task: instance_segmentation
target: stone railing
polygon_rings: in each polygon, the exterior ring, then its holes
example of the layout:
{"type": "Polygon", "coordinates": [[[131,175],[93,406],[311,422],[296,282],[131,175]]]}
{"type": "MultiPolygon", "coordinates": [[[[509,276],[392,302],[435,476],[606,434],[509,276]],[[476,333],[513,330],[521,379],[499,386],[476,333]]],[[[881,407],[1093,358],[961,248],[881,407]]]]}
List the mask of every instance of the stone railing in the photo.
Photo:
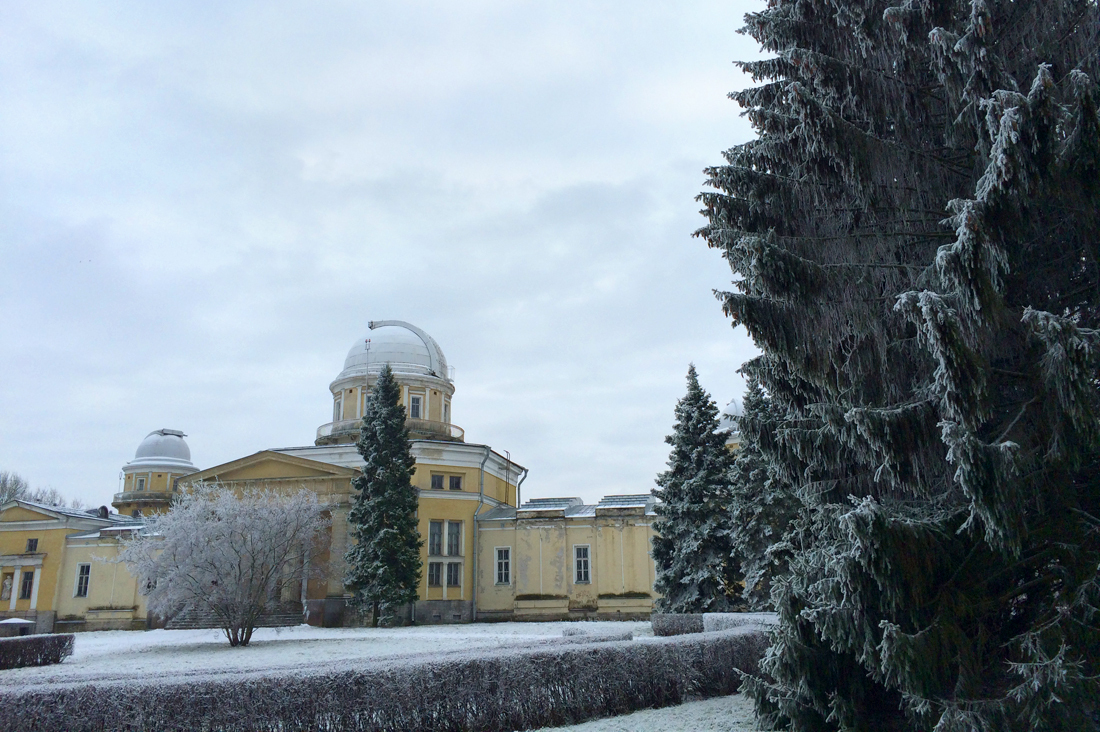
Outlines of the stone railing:
{"type": "MultiPolygon", "coordinates": [[[[431,420],[413,419],[407,419],[406,424],[413,438],[446,440],[447,441],[464,441],[464,430],[456,425],[431,420]]],[[[351,434],[358,433],[362,424],[360,419],[335,421],[321,426],[317,431],[317,438],[325,438],[340,434],[351,434]]]]}

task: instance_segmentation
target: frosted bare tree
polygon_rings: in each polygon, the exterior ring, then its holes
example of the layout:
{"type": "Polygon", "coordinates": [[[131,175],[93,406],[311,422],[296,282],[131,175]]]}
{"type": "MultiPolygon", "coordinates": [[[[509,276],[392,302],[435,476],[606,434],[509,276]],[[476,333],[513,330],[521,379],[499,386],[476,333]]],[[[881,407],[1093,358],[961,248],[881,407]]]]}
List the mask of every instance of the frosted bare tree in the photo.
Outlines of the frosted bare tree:
{"type": "Polygon", "coordinates": [[[28,491],[28,485],[25,479],[17,473],[9,471],[0,471],[0,505],[16,499],[24,499],[28,491]]]}
{"type": "Polygon", "coordinates": [[[145,588],[149,610],[167,617],[187,609],[213,614],[218,619],[231,646],[247,646],[261,614],[276,607],[284,591],[300,584],[326,524],[325,507],[313,492],[303,489],[289,496],[261,486],[237,492],[218,484],[200,485],[179,497],[166,514],[148,517],[145,530],[129,540],[120,556],[145,588]]]}

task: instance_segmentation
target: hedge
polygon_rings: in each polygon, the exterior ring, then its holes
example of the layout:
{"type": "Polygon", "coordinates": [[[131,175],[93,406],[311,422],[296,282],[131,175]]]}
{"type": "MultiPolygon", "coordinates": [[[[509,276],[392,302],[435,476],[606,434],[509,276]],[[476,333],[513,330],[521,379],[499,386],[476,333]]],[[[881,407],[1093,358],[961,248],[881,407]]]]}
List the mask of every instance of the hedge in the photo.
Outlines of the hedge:
{"type": "Polygon", "coordinates": [[[731,694],[740,687],[740,671],[754,673],[767,644],[764,634],[750,628],[719,633],[660,639],[496,650],[489,653],[472,651],[394,662],[361,662],[354,667],[257,674],[226,673],[218,676],[169,678],[161,681],[114,680],[98,684],[43,684],[0,690],[0,730],[90,732],[191,732],[198,729],[222,732],[327,732],[401,730],[412,732],[475,730],[497,732],[572,724],[593,718],[625,714],[638,709],[678,704],[690,698],[731,694]]]}
{"type": "Polygon", "coordinates": [[[658,636],[672,636],[686,634],[703,633],[704,629],[703,614],[651,613],[651,623],[654,634],[658,636]]]}
{"type": "Polygon", "coordinates": [[[0,669],[10,669],[31,666],[40,666],[58,663],[74,652],[74,634],[52,634],[50,635],[32,635],[0,639],[0,669]]]}
{"type": "Polygon", "coordinates": [[[758,613],[702,613],[696,614],[652,613],[651,622],[654,634],[658,636],[665,636],[718,631],[747,626],[764,627],[776,624],[776,613],[756,612],[758,613]]]}

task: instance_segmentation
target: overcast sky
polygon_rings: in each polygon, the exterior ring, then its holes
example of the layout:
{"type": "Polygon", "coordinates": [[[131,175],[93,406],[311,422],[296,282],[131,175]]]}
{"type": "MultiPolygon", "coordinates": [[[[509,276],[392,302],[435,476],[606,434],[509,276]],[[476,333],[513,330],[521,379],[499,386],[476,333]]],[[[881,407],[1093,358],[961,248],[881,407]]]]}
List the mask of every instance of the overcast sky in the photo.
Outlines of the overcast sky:
{"type": "Polygon", "coordinates": [[[608,493],[648,493],[669,455],[666,443],[689,361],[721,406],[744,390],[737,368],[756,352],[742,329],[732,329],[711,292],[730,283],[728,266],[691,233],[704,223],[693,197],[704,188],[702,169],[753,134],[727,93],[749,83],[732,62],[757,56],[756,44],[735,31],[762,2],[231,2],[11,2],[0,17],[0,467],[93,505],[109,504],[121,470],[147,432],[163,427],[183,429],[198,467],[208,467],[268,448],[312,444],[317,427],[331,419],[329,384],[372,319],[406,319],[433,335],[456,370],[453,418],[472,442],[487,443],[530,469],[524,496],[577,495],[590,502],[608,493]]]}

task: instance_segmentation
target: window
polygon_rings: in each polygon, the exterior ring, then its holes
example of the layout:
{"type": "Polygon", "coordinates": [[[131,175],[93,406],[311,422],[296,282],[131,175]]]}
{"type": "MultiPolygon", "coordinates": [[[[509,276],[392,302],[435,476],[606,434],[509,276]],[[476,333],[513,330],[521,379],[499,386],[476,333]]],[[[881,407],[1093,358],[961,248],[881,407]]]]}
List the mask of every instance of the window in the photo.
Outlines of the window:
{"type": "Polygon", "coordinates": [[[461,544],[462,522],[454,521],[448,521],[447,544],[447,556],[461,556],[461,544]]]}
{"type": "Polygon", "coordinates": [[[342,397],[336,397],[334,403],[334,407],[333,422],[340,421],[342,417],[342,397]]]}
{"type": "Polygon", "coordinates": [[[452,562],[447,564],[447,587],[459,587],[461,583],[461,563],[452,562]]]}
{"type": "Polygon", "coordinates": [[[443,411],[443,422],[450,424],[450,402],[444,402],[443,411]]]}
{"type": "Polygon", "coordinates": [[[422,407],[422,397],[418,396],[410,396],[410,418],[415,419],[421,419],[422,407]]]}
{"type": "Polygon", "coordinates": [[[29,538],[26,542],[26,553],[36,553],[38,548],[38,538],[29,538]]]}
{"type": "Polygon", "coordinates": [[[431,475],[431,488],[435,490],[443,490],[444,486],[444,475],[431,475]]]}
{"type": "Polygon", "coordinates": [[[87,597],[90,580],[90,564],[79,564],[78,567],[76,586],[74,594],[75,597],[87,597]]]}
{"type": "Polygon", "coordinates": [[[431,587],[437,587],[441,585],[441,574],[442,562],[430,562],[428,565],[428,585],[431,587]]]}
{"type": "Polygon", "coordinates": [[[365,417],[367,410],[370,400],[370,392],[364,387],[361,392],[361,415],[365,417]]]}
{"type": "Polygon", "coordinates": [[[462,491],[462,476],[458,475],[449,476],[449,490],[462,491]]]}
{"type": "Polygon", "coordinates": [[[496,548],[496,584],[510,584],[510,547],[496,548]]]}
{"type": "Polygon", "coordinates": [[[434,556],[438,556],[442,554],[443,535],[443,521],[431,521],[429,535],[429,555],[434,556]]]}
{"type": "Polygon", "coordinates": [[[20,590],[19,599],[27,600],[31,598],[34,580],[34,570],[30,570],[24,569],[23,571],[20,590]]]}
{"type": "Polygon", "coordinates": [[[144,491],[146,486],[146,479],[143,477],[136,479],[136,491],[144,491]]]}
{"type": "Polygon", "coordinates": [[[133,509],[131,513],[132,517],[135,518],[139,518],[143,515],[142,514],[140,509],[133,509]]]}
{"type": "Polygon", "coordinates": [[[575,583],[590,583],[589,545],[574,545],[575,561],[575,583]]]}

